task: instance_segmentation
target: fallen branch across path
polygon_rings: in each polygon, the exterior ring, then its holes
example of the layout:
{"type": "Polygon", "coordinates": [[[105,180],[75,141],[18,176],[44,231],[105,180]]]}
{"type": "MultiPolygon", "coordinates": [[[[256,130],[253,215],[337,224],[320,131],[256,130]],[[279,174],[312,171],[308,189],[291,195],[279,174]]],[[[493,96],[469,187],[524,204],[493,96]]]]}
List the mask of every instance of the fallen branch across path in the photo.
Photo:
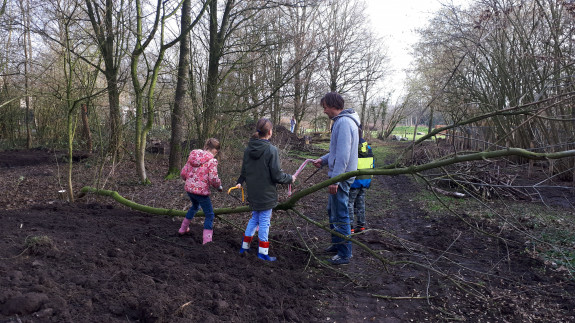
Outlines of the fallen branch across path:
{"type": "MultiPolygon", "coordinates": [[[[157,208],[139,204],[125,198],[115,191],[98,189],[86,186],[81,189],[81,194],[91,193],[99,195],[111,197],[118,202],[135,210],[157,215],[177,216],[182,217],[186,216],[187,211],[173,209],[157,208]]],[[[249,206],[240,206],[242,207],[221,208],[213,210],[216,215],[223,214],[229,214],[245,212],[249,212],[250,210],[249,206]]],[[[198,211],[195,216],[204,216],[203,211],[198,211]]]]}
{"type": "MultiPolygon", "coordinates": [[[[461,155],[457,155],[420,165],[414,165],[406,167],[399,167],[396,165],[389,165],[381,168],[357,170],[342,174],[319,183],[295,193],[287,200],[277,205],[273,210],[293,210],[299,200],[306,196],[330,185],[360,175],[390,175],[415,174],[427,170],[442,167],[456,163],[510,156],[518,156],[530,159],[542,160],[545,159],[559,159],[575,156],[575,150],[570,150],[551,153],[536,153],[526,150],[518,148],[510,148],[501,150],[480,152],[461,155]]],[[[139,204],[122,197],[118,192],[107,190],[98,189],[86,186],[81,189],[81,194],[92,193],[100,195],[112,197],[118,202],[136,210],[158,215],[178,216],[182,217],[186,215],[186,211],[151,207],[139,204]]],[[[214,209],[215,215],[226,214],[232,214],[252,211],[249,206],[240,206],[242,207],[222,208],[214,209]]],[[[204,216],[203,211],[199,211],[195,216],[204,216]]]]}

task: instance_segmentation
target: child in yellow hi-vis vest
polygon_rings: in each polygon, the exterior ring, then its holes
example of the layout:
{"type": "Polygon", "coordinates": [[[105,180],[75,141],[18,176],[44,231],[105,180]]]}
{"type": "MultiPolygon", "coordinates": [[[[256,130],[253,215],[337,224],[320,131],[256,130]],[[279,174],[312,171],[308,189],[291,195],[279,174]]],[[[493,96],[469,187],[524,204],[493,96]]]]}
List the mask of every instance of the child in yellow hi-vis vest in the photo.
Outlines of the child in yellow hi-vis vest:
{"type": "MultiPolygon", "coordinates": [[[[350,188],[348,205],[348,209],[350,220],[351,232],[354,233],[364,231],[366,227],[365,206],[366,189],[370,187],[372,175],[362,175],[356,177],[350,188]],[[354,218],[358,220],[354,230],[354,218]]],[[[374,168],[374,158],[372,149],[362,136],[360,127],[360,141],[358,149],[358,169],[367,169],[374,168]]]]}

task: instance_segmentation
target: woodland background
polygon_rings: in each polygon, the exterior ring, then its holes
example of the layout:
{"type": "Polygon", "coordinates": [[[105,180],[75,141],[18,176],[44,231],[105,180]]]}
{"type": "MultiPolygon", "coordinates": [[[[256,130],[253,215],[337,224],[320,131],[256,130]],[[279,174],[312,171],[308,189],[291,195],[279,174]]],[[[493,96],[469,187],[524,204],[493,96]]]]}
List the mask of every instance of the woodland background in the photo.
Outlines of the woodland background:
{"type": "MultiPolygon", "coordinates": [[[[235,0],[191,1],[65,1],[3,0],[0,12],[1,44],[4,49],[0,54],[0,143],[4,148],[54,146],[105,154],[113,159],[126,152],[136,160],[135,175],[143,183],[147,183],[145,149],[153,139],[170,142],[170,161],[166,176],[175,176],[190,146],[201,146],[205,138],[218,135],[224,143],[234,127],[263,116],[270,117],[275,124],[286,123],[292,115],[297,121],[296,134],[327,130],[329,122],[318,106],[318,99],[329,90],[344,94],[348,107],[356,109],[365,128],[380,139],[387,139],[399,124],[423,125],[427,134],[439,125],[449,125],[455,137],[466,137],[474,149],[492,150],[504,147],[517,147],[540,153],[573,150],[573,89],[575,5],[572,1],[543,0],[477,1],[467,8],[445,5],[420,33],[421,41],[412,48],[416,59],[409,71],[404,93],[396,97],[385,91],[394,80],[384,78],[390,69],[385,42],[371,31],[364,4],[361,0],[239,1],[235,0]]],[[[553,176],[573,179],[573,158],[558,161],[550,167],[553,176]]]]}
{"type": "MultiPolygon", "coordinates": [[[[374,174],[385,191],[371,190],[378,201],[391,197],[402,206],[398,211],[386,206],[377,217],[382,227],[397,227],[397,232],[379,232],[364,239],[372,248],[389,238],[384,255],[422,262],[415,266],[435,273],[439,287],[449,278],[464,296],[438,300],[436,315],[454,304],[466,304],[468,283],[478,290],[480,304],[489,299],[496,309],[488,319],[505,314],[511,321],[524,313],[543,321],[560,312],[548,304],[558,304],[565,321],[569,321],[575,260],[574,228],[575,114],[575,3],[571,0],[479,0],[467,7],[444,5],[420,32],[420,41],[411,49],[416,59],[408,71],[403,93],[391,93],[387,45],[371,31],[362,0],[189,0],[175,1],[50,0],[0,0],[0,146],[8,169],[21,153],[37,152],[56,157],[45,174],[58,177],[58,189],[67,194],[61,213],[76,213],[85,206],[74,203],[83,184],[99,189],[127,189],[142,205],[173,186],[189,150],[201,147],[206,138],[216,136],[225,148],[220,158],[231,164],[238,160],[254,121],[267,116],[277,127],[288,126],[292,115],[297,121],[295,133],[276,131],[276,138],[289,169],[296,169],[304,158],[316,157],[326,149],[330,123],[317,102],[328,91],[338,91],[359,114],[367,138],[378,145],[377,169],[345,174],[342,178],[364,173],[374,174]],[[462,254],[488,242],[501,267],[517,255],[529,280],[513,282],[513,292],[493,298],[491,254],[485,256],[481,269],[468,271],[484,275],[470,282],[457,274],[460,262],[450,261],[455,243],[474,241],[462,254]],[[422,258],[402,239],[440,241],[432,234],[436,228],[452,230],[445,222],[460,228],[422,258]],[[416,201],[423,206],[412,212],[413,198],[404,194],[403,185],[411,187],[403,175],[409,174],[433,194],[416,201]],[[548,190],[554,192],[561,211],[545,203],[548,190]],[[499,299],[524,302],[509,313],[499,299]],[[500,255],[500,245],[513,240],[513,249],[506,257],[500,255]],[[392,138],[409,141],[387,152],[392,138]],[[410,227],[420,224],[422,234],[414,237],[410,227]],[[534,273],[530,259],[538,259],[533,266],[544,269],[541,275],[534,273]],[[438,258],[455,267],[436,268],[438,258]],[[525,290],[542,297],[538,308],[528,301],[538,299],[525,290]],[[457,193],[473,198],[459,202],[457,193]],[[403,239],[393,234],[406,230],[403,239]],[[547,290],[549,286],[565,291],[547,290]]],[[[31,208],[29,195],[40,194],[48,202],[47,191],[32,193],[32,188],[50,184],[31,166],[24,175],[13,169],[5,170],[6,179],[6,209],[31,208]]],[[[315,181],[282,204],[292,214],[331,180],[315,181]]],[[[5,250],[17,252],[22,233],[6,227],[6,232],[15,235],[5,250]]],[[[363,258],[354,270],[368,263],[387,263],[367,248],[363,252],[376,258],[363,258]]],[[[306,206],[318,222],[324,219],[320,202],[306,206]]],[[[450,312],[464,317],[484,305],[473,304],[463,310],[450,312]]],[[[216,247],[229,251],[237,240],[231,236],[216,247]]],[[[162,220],[157,222],[158,233],[169,234],[162,220]]],[[[106,208],[96,204],[88,206],[103,216],[106,208]]],[[[7,214],[15,224],[21,223],[18,212],[7,214]]],[[[34,211],[39,222],[44,218],[45,207],[34,211]]],[[[505,280],[518,275],[509,265],[505,280]]],[[[221,206],[229,209],[229,201],[222,198],[221,206]]],[[[316,241],[315,233],[302,241],[316,241]]],[[[6,286],[23,286],[14,280],[6,286]]],[[[426,318],[427,313],[418,313],[415,318],[426,318]]]]}

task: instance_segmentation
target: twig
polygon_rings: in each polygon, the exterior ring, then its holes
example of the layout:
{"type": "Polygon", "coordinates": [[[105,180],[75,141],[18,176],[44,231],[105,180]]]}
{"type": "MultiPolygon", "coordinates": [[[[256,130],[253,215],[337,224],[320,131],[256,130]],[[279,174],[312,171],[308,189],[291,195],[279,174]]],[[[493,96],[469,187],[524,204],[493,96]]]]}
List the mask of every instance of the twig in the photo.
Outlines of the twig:
{"type": "Polygon", "coordinates": [[[193,301],[188,301],[190,302],[187,302],[182,305],[176,310],[176,314],[181,314],[179,313],[183,312],[184,308],[189,305],[193,303],[193,301]]]}
{"type": "Polygon", "coordinates": [[[385,295],[371,294],[371,296],[378,298],[394,300],[401,300],[420,299],[427,299],[436,297],[434,296],[389,296],[385,295]]]}
{"type": "Polygon", "coordinates": [[[435,192],[443,195],[458,198],[464,198],[466,195],[462,193],[449,191],[446,191],[433,186],[429,186],[430,189],[435,192]]]}
{"type": "Polygon", "coordinates": [[[12,259],[19,257],[25,253],[30,247],[25,248],[20,254],[19,254],[15,256],[11,257],[4,258],[0,258],[1,260],[5,260],[12,259]]]}

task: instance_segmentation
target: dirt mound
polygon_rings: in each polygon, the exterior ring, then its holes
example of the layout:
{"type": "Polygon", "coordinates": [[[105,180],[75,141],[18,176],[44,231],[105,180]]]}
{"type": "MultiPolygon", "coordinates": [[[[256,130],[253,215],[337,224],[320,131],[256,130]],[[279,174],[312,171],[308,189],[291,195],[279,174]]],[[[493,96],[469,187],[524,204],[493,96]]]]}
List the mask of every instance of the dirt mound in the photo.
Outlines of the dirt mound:
{"type": "Polygon", "coordinates": [[[1,211],[3,237],[0,242],[1,256],[0,270],[7,279],[3,280],[0,297],[0,313],[5,317],[48,319],[57,322],[109,322],[125,320],[151,322],[155,321],[170,322],[187,319],[206,322],[219,320],[223,317],[232,317],[240,321],[287,321],[306,322],[319,320],[319,301],[313,296],[324,289],[315,278],[303,272],[307,254],[272,244],[272,251],[281,257],[279,262],[267,263],[257,258],[255,244],[250,255],[242,258],[237,251],[242,236],[230,226],[219,225],[214,233],[214,243],[201,245],[201,221],[195,221],[191,228],[191,234],[180,237],[175,233],[180,223],[170,218],[154,216],[101,204],[71,205],[54,203],[49,207],[39,205],[25,211],[1,211]],[[29,252],[32,247],[26,244],[27,237],[42,237],[49,240],[49,246],[29,252]]]}
{"type": "Polygon", "coordinates": [[[62,153],[56,153],[53,151],[46,149],[35,149],[31,150],[18,150],[0,151],[0,168],[5,168],[18,167],[38,165],[49,163],[54,163],[61,158],[62,153]]]}
{"type": "MultiPolygon", "coordinates": [[[[289,129],[282,125],[275,125],[273,129],[273,134],[270,140],[271,143],[281,149],[296,150],[314,153],[320,155],[325,153],[325,151],[317,148],[312,145],[312,143],[316,143],[320,138],[319,134],[312,134],[301,137],[299,137],[294,133],[292,133],[289,129]]],[[[237,128],[235,133],[238,138],[248,138],[255,132],[255,123],[250,123],[237,128]]]]}

